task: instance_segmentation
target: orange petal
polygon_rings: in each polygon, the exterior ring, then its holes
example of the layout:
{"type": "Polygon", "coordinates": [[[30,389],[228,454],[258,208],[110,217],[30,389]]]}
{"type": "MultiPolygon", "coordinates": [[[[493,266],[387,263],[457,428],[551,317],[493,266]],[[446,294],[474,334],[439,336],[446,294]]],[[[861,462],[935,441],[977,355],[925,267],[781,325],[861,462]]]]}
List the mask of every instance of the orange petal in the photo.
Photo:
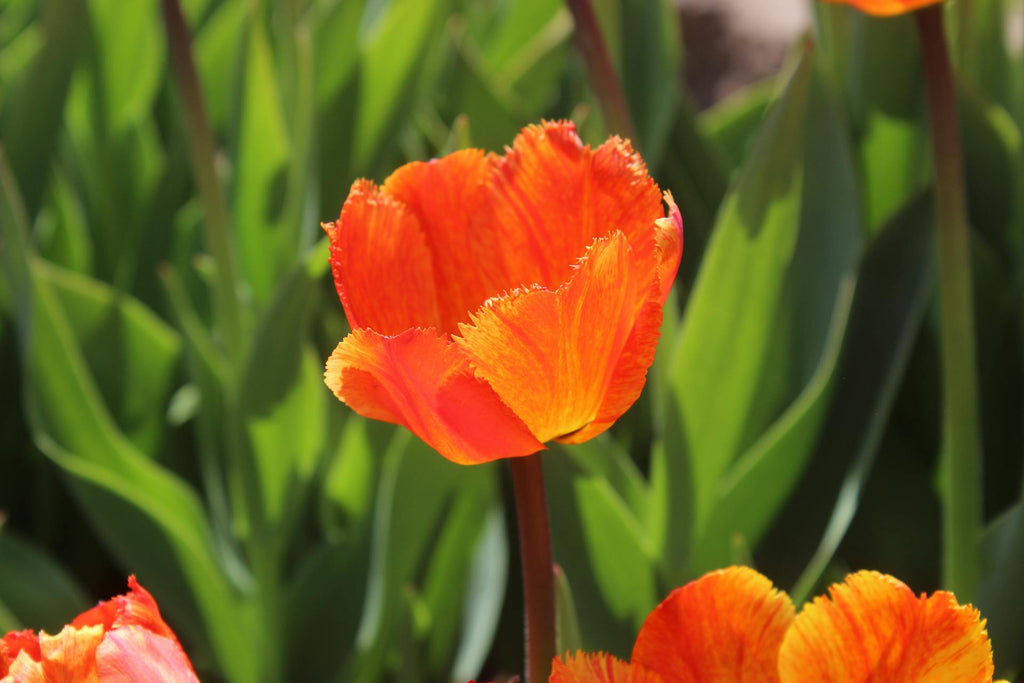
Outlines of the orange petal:
{"type": "Polygon", "coordinates": [[[175,639],[158,635],[141,626],[127,626],[110,631],[96,650],[97,669],[102,683],[133,683],[143,681],[150,683],[199,683],[188,659],[175,639]]]}
{"type": "Polygon", "coordinates": [[[645,259],[654,248],[653,222],[663,217],[659,189],[647,173],[644,163],[627,142],[614,137],[595,150],[583,145],[571,122],[547,122],[523,128],[505,157],[496,160],[484,228],[500,231],[502,248],[500,252],[507,278],[505,288],[538,284],[549,289],[557,288],[570,278],[573,265],[595,239],[619,231],[624,233],[639,259],[645,259]]]}
{"type": "Polygon", "coordinates": [[[646,619],[633,649],[632,662],[656,671],[666,680],[675,683],[731,683],[744,681],[770,683],[778,680],[777,661],[779,647],[793,618],[794,609],[787,595],[775,589],[766,577],[747,567],[734,567],[710,573],[672,592],[646,619]]]}
{"type": "MultiPolygon", "coordinates": [[[[598,417],[645,300],[640,287],[645,275],[635,261],[629,244],[620,232],[594,242],[569,284],[555,291],[543,289],[520,290],[488,301],[472,318],[472,324],[460,326],[461,336],[454,339],[472,361],[477,375],[487,380],[504,402],[519,416],[539,441],[564,438],[591,425],[598,417]]],[[[643,382],[642,376],[634,389],[637,394],[643,382]]]]}
{"type": "Polygon", "coordinates": [[[370,328],[382,334],[395,334],[414,326],[436,326],[439,322],[436,293],[430,255],[424,234],[416,217],[398,201],[380,190],[371,181],[359,180],[353,184],[338,221],[323,226],[330,239],[331,265],[337,291],[351,326],[370,328]]]}
{"type": "Polygon", "coordinates": [[[938,4],[943,0],[824,0],[828,2],[849,4],[866,13],[878,16],[894,16],[907,13],[929,5],[938,4]]]}
{"type": "Polygon", "coordinates": [[[441,330],[453,334],[457,329],[457,323],[468,321],[469,315],[491,296],[521,282],[508,282],[496,256],[505,248],[498,232],[477,224],[486,198],[482,190],[495,159],[480,150],[467,149],[427,162],[408,163],[397,170],[385,181],[383,190],[401,202],[417,219],[426,237],[426,243],[434,268],[434,282],[438,294],[441,330]]]}
{"type": "Polygon", "coordinates": [[[474,376],[466,359],[456,346],[432,330],[412,329],[395,336],[382,336],[370,330],[356,329],[338,345],[327,363],[325,381],[336,395],[362,416],[404,425],[447,458],[461,464],[481,463],[499,458],[526,455],[542,449],[542,445],[484,381],[474,376]]]}
{"type": "Polygon", "coordinates": [[[848,576],[844,582],[829,588],[830,598],[820,597],[804,607],[783,642],[779,664],[780,677],[784,683],[815,682],[850,683],[864,681],[884,681],[888,683],[937,683],[949,681],[960,683],[991,683],[993,671],[991,646],[977,611],[969,606],[959,606],[951,593],[940,591],[929,597],[916,597],[908,587],[893,577],[875,572],[862,571],[848,576]]]}
{"type": "Polygon", "coordinates": [[[674,281],[682,251],[682,219],[670,193],[666,193],[666,200],[670,209],[670,216],[655,221],[656,227],[657,283],[651,285],[609,383],[607,392],[594,420],[586,427],[558,440],[567,443],[582,443],[605,431],[638,399],[644,385],[647,372],[653,362],[660,333],[663,305],[674,281]]]}
{"type": "Polygon", "coordinates": [[[135,576],[131,575],[128,579],[129,592],[100,603],[93,608],[81,614],[72,621],[71,625],[77,628],[94,625],[101,625],[105,630],[128,625],[142,626],[159,635],[176,639],[174,633],[163,620],[156,602],[150,593],[139,584],[135,576]]]}
{"type": "Polygon", "coordinates": [[[662,683],[662,678],[655,673],[638,666],[628,664],[610,655],[603,653],[585,653],[579,652],[574,655],[570,654],[555,658],[549,683],[662,683]]]}
{"type": "Polygon", "coordinates": [[[48,683],[94,683],[98,681],[96,666],[96,650],[105,635],[102,626],[89,626],[81,628],[66,626],[58,634],[53,636],[43,633],[39,636],[42,671],[48,683]]]}
{"type": "Polygon", "coordinates": [[[23,630],[7,632],[0,641],[0,677],[6,676],[10,666],[23,650],[31,660],[38,661],[41,657],[38,637],[32,630],[27,629],[23,630]]]}
{"type": "Polygon", "coordinates": [[[663,196],[669,210],[669,216],[655,220],[655,235],[658,260],[657,274],[660,285],[660,303],[664,304],[675,279],[680,263],[683,247],[683,223],[681,214],[670,192],[666,191],[663,196]]]}

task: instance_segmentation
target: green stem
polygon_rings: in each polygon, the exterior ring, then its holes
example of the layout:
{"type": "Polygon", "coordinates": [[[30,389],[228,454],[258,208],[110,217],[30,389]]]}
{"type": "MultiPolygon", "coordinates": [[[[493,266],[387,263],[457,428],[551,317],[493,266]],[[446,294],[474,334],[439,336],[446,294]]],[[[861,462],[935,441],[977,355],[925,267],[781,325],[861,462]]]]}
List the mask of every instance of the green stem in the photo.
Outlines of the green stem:
{"type": "Polygon", "coordinates": [[[545,683],[549,677],[555,652],[554,576],[549,524],[544,487],[541,454],[509,459],[514,486],[522,561],[525,609],[526,683],[545,683]]]}
{"type": "Polygon", "coordinates": [[[181,10],[179,0],[163,0],[162,4],[164,24],[172,65],[183,102],[187,138],[194,177],[205,214],[205,242],[216,264],[217,275],[215,299],[217,306],[217,318],[222,326],[222,342],[227,349],[236,350],[228,356],[241,359],[242,337],[236,283],[235,267],[231,241],[230,223],[226,200],[215,170],[216,148],[212,129],[205,108],[195,65],[192,57],[190,35],[181,10]]]}
{"type": "Polygon", "coordinates": [[[942,22],[942,5],[933,5],[916,13],[924,64],[934,164],[940,310],[941,354],[943,383],[943,469],[946,477],[944,496],[944,582],[964,603],[975,599],[979,579],[978,548],[982,518],[981,467],[982,455],[977,386],[971,275],[971,257],[960,132],[952,70],[942,22]]]}
{"type": "Polygon", "coordinates": [[[574,35],[578,48],[584,59],[591,84],[595,91],[607,125],[614,132],[636,141],[636,130],[618,77],[610,58],[599,22],[590,0],[565,0],[573,16],[575,26],[574,35]]]}

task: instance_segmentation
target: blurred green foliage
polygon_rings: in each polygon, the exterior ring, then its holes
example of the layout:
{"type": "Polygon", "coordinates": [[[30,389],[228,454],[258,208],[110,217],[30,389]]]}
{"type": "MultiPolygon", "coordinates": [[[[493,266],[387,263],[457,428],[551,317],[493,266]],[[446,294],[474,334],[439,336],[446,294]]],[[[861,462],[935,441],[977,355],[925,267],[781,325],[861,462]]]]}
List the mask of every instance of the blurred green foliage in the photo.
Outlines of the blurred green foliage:
{"type": "MultiPolygon", "coordinates": [[[[0,0],[0,387],[0,631],[27,626],[54,630],[93,599],[122,592],[125,574],[134,573],[156,596],[206,681],[442,681],[515,673],[521,666],[521,596],[507,482],[501,463],[464,469],[442,459],[406,432],[355,417],[322,386],[322,362],[347,329],[331,284],[318,222],[335,217],[355,177],[382,179],[399,164],[470,145],[499,150],[528,122],[571,116],[591,144],[609,135],[572,42],[573,18],[557,0],[184,0],[183,7],[216,151],[212,161],[226,206],[240,339],[230,337],[215,301],[219,263],[206,241],[211,217],[190,165],[190,134],[158,0],[0,0]]],[[[595,3],[651,172],[679,201],[687,227],[684,262],[644,397],[610,434],[578,447],[553,447],[545,461],[559,583],[561,642],[626,656],[641,620],[669,589],[713,567],[751,561],[800,600],[849,569],[868,567],[896,574],[920,591],[939,588],[938,377],[930,174],[916,38],[909,19],[872,20],[842,6],[817,6],[814,30],[775,79],[747,87],[707,112],[695,112],[682,79],[683,46],[677,10],[669,0],[605,0],[595,3]]],[[[947,12],[957,57],[973,239],[986,492],[980,599],[1003,677],[1024,668],[1024,509],[1022,501],[1024,350],[1024,57],[1005,35],[1004,19],[1020,0],[954,3],[947,12]]]]}

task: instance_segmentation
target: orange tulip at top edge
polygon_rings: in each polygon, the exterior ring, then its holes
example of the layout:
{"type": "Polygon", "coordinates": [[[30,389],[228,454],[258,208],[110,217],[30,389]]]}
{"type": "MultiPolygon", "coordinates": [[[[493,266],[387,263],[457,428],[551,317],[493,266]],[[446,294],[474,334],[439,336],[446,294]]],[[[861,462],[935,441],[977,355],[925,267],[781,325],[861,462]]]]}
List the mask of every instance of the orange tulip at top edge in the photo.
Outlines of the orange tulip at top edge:
{"type": "Polygon", "coordinates": [[[663,195],[628,142],[614,137],[595,149],[583,145],[572,122],[549,122],[524,128],[503,156],[469,148],[432,161],[405,164],[379,186],[368,180],[356,180],[336,222],[323,225],[330,238],[332,274],[352,331],[335,349],[326,366],[325,381],[334,394],[361,415],[406,426],[445,457],[460,464],[473,464],[534,453],[550,440],[574,443],[592,438],[612,425],[638,398],[655,352],[664,303],[675,276],[682,252],[682,220],[670,194],[663,195]]]}
{"type": "Polygon", "coordinates": [[[877,16],[894,16],[908,13],[930,5],[939,4],[944,0],[824,0],[822,1],[851,5],[865,13],[877,16]]]}

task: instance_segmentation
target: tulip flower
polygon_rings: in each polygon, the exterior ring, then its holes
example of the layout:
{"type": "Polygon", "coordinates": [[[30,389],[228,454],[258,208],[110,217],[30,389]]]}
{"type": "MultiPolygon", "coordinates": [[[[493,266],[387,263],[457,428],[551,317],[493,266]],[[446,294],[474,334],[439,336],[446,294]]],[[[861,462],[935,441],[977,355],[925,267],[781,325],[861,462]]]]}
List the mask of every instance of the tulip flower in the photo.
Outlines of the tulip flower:
{"type": "Polygon", "coordinates": [[[175,635],[163,620],[152,596],[131,576],[128,581],[129,593],[101,603],[80,615],[55,635],[28,630],[9,632],[0,641],[0,683],[139,683],[199,683],[197,678],[175,635]]]}
{"type": "Polygon", "coordinates": [[[943,0],[823,0],[827,2],[842,3],[851,5],[865,13],[877,16],[894,16],[908,13],[930,5],[939,4],[943,0]]]}
{"type": "Polygon", "coordinates": [[[655,352],[663,304],[674,279],[682,252],[682,220],[667,192],[668,217],[662,208],[662,194],[627,141],[614,137],[595,149],[583,145],[570,122],[548,122],[525,128],[502,156],[469,148],[432,161],[404,164],[380,186],[368,180],[356,180],[336,222],[323,225],[330,238],[332,274],[352,331],[327,360],[325,381],[334,394],[362,416],[404,425],[452,462],[471,464],[536,453],[549,441],[582,442],[606,430],[639,396],[655,352]]]}
{"type": "Polygon", "coordinates": [[[993,683],[992,649],[978,611],[969,606],[960,606],[951,592],[939,591],[930,596],[917,596],[904,584],[891,576],[869,571],[857,572],[829,589],[829,596],[816,598],[797,615],[788,596],[772,587],[770,580],[750,568],[735,567],[710,573],[671,593],[644,621],[628,664],[607,654],[577,654],[555,659],[549,683],[705,683],[709,681],[755,681],[767,683],[858,683],[872,681],[903,683],[925,681],[969,683],[993,683]]]}

